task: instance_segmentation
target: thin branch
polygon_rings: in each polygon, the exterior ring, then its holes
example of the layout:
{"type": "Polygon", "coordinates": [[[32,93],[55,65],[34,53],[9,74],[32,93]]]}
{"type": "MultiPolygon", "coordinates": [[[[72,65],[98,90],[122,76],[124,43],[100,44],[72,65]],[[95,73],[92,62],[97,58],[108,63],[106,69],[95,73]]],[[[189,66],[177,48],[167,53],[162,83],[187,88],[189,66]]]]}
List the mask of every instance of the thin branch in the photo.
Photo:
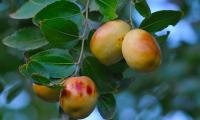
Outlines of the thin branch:
{"type": "Polygon", "coordinates": [[[83,32],[83,33],[80,38],[82,40],[81,49],[81,50],[78,61],[77,62],[77,67],[75,73],[75,75],[77,75],[79,71],[81,62],[83,57],[84,49],[85,41],[85,37],[87,33],[88,25],[88,16],[89,10],[88,12],[89,6],[89,4],[90,0],[87,0],[86,6],[85,9],[86,14],[85,15],[85,26],[83,32]]]}

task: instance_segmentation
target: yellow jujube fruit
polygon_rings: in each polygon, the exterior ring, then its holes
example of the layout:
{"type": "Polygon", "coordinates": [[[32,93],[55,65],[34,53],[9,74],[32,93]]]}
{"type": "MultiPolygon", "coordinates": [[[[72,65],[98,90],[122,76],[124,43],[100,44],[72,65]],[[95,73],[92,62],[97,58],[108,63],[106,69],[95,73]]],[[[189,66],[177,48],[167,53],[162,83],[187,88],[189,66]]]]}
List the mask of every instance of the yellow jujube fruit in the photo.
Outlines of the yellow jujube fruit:
{"type": "Polygon", "coordinates": [[[88,116],[93,110],[96,104],[97,98],[97,94],[96,87],[94,83],[90,78],[85,76],[80,76],[82,77],[71,77],[65,80],[63,85],[64,87],[64,88],[61,93],[60,100],[60,105],[64,112],[68,114],[71,117],[77,119],[84,118],[88,116]]]}
{"type": "Polygon", "coordinates": [[[122,52],[125,59],[127,63],[132,69],[140,71],[152,71],[157,68],[160,64],[161,60],[160,49],[154,37],[149,33],[144,30],[140,29],[134,29],[127,33],[122,44],[122,52]]]}
{"type": "Polygon", "coordinates": [[[43,85],[33,84],[33,90],[37,96],[46,101],[51,102],[57,102],[59,99],[60,94],[60,90],[58,90],[44,86],[43,85]]]}
{"type": "Polygon", "coordinates": [[[116,63],[122,59],[122,52],[121,50],[122,42],[126,33],[129,31],[130,31],[130,26],[125,22],[121,20],[113,20],[115,21],[110,21],[106,23],[96,30],[96,31],[93,35],[90,43],[90,47],[91,51],[98,60],[102,63],[106,65],[110,65],[116,63]]]}

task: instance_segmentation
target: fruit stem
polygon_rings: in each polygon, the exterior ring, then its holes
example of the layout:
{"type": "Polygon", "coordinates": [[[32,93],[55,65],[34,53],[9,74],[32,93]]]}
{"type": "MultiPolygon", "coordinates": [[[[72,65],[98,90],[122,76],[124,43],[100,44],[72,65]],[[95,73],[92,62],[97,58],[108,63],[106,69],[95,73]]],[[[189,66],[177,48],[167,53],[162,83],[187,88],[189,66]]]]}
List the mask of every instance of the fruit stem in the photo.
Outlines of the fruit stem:
{"type": "Polygon", "coordinates": [[[76,76],[78,73],[80,69],[80,65],[82,61],[84,51],[85,39],[86,34],[87,35],[88,21],[88,14],[89,10],[88,12],[90,0],[87,0],[85,10],[86,14],[85,12],[85,26],[83,32],[83,33],[80,38],[82,42],[81,45],[81,49],[80,53],[79,58],[76,64],[77,66],[76,70],[74,74],[76,76]]]}

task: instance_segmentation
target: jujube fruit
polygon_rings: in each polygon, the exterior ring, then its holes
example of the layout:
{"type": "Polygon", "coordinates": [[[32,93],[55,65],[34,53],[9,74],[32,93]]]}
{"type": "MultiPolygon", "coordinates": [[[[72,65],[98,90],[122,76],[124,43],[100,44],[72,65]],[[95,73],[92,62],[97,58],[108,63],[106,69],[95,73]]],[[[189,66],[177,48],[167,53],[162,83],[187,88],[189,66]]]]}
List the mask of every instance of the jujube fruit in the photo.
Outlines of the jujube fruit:
{"type": "Polygon", "coordinates": [[[95,84],[94,83],[90,78],[85,76],[80,76],[82,77],[71,77],[65,80],[63,85],[64,87],[62,91],[61,92],[60,101],[60,105],[64,112],[68,114],[70,117],[78,119],[79,118],[84,118],[88,116],[93,110],[96,104],[97,97],[97,93],[95,84]]]}
{"type": "Polygon", "coordinates": [[[122,52],[125,59],[125,60],[129,66],[130,67],[135,70],[142,71],[151,71],[157,68],[160,64],[161,60],[160,49],[154,37],[149,33],[144,30],[140,29],[134,29],[127,33],[122,44],[122,52]]]}
{"type": "Polygon", "coordinates": [[[60,90],[55,89],[44,86],[43,85],[33,84],[33,86],[32,86],[34,91],[37,96],[46,101],[51,102],[57,102],[59,99],[60,94],[60,90]]]}
{"type": "Polygon", "coordinates": [[[96,30],[92,37],[90,44],[90,47],[91,51],[98,60],[102,63],[106,65],[110,65],[116,63],[122,59],[122,52],[121,50],[122,42],[126,33],[129,31],[130,31],[130,26],[125,22],[121,20],[113,20],[115,21],[110,21],[106,23],[96,30]]]}

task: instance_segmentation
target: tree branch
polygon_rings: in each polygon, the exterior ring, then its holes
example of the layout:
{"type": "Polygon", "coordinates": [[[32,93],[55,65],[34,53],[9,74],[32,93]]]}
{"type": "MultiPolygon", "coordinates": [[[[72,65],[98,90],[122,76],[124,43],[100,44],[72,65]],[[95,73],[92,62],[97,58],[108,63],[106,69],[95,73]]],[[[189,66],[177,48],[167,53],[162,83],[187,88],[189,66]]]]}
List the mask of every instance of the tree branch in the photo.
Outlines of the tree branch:
{"type": "Polygon", "coordinates": [[[81,51],[79,57],[79,58],[76,64],[77,64],[77,66],[76,70],[74,74],[76,76],[78,74],[80,67],[81,62],[83,57],[84,49],[85,41],[85,37],[87,33],[88,23],[88,15],[89,11],[87,10],[89,10],[89,6],[90,0],[87,0],[87,1],[85,9],[86,14],[85,15],[85,26],[83,32],[83,33],[80,38],[82,42],[81,45],[81,51]]]}

